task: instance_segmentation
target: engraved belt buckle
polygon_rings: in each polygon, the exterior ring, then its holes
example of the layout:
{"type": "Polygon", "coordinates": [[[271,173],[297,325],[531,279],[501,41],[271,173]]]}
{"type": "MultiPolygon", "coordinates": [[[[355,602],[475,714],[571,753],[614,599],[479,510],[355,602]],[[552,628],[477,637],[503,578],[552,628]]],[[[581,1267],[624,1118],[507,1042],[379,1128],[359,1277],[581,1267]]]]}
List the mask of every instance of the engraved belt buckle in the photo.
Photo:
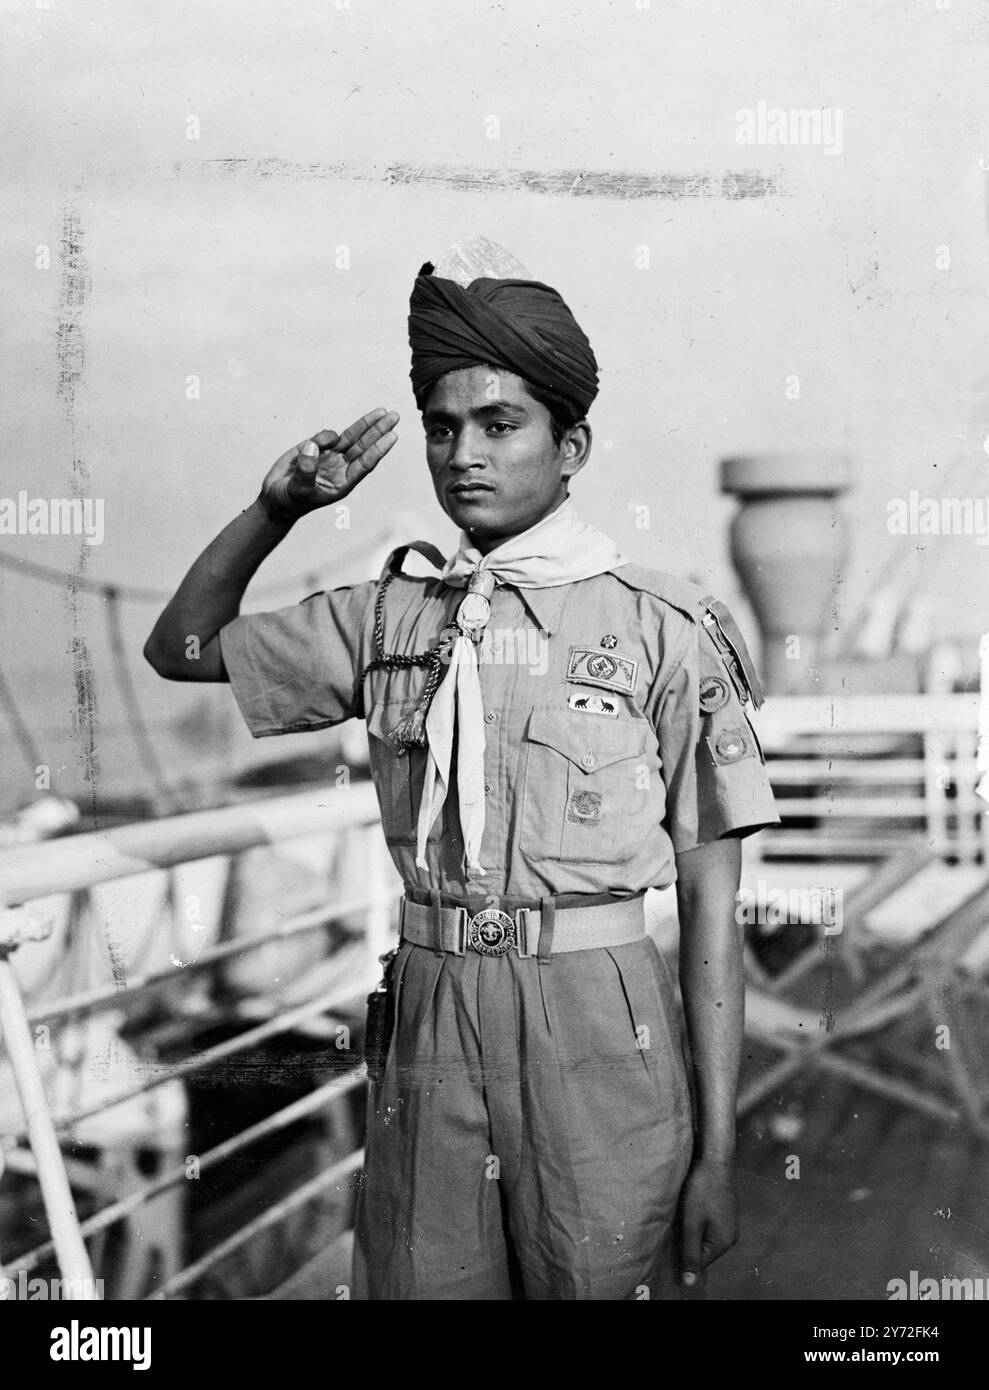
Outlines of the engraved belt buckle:
{"type": "Polygon", "coordinates": [[[488,908],[478,912],[469,920],[467,928],[467,938],[469,946],[481,955],[495,957],[504,955],[513,947],[517,949],[516,923],[513,917],[498,909],[488,908]]]}

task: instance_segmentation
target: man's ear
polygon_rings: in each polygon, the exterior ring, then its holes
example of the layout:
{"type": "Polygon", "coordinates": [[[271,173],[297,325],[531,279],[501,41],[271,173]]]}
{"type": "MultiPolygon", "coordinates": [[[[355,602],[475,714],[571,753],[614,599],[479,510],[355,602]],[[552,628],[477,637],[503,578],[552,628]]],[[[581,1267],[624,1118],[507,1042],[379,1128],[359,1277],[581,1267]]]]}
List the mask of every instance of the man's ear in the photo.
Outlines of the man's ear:
{"type": "Polygon", "coordinates": [[[592,444],[592,431],[587,421],[583,419],[566,432],[561,443],[563,457],[561,476],[565,478],[573,477],[586,463],[590,455],[592,444]]]}

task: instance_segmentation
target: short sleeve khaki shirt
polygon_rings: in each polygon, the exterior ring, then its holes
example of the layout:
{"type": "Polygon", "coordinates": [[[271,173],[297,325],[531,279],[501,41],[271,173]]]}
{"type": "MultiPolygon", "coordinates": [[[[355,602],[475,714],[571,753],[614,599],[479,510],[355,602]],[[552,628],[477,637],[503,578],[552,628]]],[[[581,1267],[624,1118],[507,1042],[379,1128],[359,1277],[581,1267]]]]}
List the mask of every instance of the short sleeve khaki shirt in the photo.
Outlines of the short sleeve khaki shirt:
{"type": "MultiPolygon", "coordinates": [[[[486,817],[480,856],[484,877],[465,871],[455,784],[428,838],[426,872],[415,865],[416,826],[426,752],[396,748],[389,735],[414,711],[425,676],[424,668],[367,671],[374,658],[374,581],[313,596],[293,608],[237,618],[221,631],[221,646],[232,689],[255,737],[327,727],[355,716],[366,716],[372,774],[391,856],[407,887],[474,896],[496,895],[527,899],[573,894],[634,894],[675,880],[674,855],[729,834],[744,834],[779,822],[759,743],[743,702],[745,690],[701,623],[701,589],[655,570],[624,566],[593,578],[544,590],[497,586],[478,659],[484,709],[486,817]]],[[[453,621],[464,592],[435,579],[398,575],[388,587],[383,609],[385,652],[407,655],[427,651],[453,621]]]]}

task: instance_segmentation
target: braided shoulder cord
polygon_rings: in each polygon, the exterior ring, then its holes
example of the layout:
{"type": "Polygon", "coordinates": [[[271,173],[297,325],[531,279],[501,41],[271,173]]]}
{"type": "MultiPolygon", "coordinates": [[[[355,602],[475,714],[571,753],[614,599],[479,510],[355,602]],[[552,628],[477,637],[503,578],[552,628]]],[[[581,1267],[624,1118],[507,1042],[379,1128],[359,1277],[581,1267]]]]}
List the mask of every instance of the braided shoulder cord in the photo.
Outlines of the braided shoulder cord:
{"type": "MultiPolygon", "coordinates": [[[[373,670],[390,670],[427,667],[427,675],[415,711],[391,732],[389,739],[400,752],[410,747],[422,747],[426,743],[425,720],[430,704],[442,678],[444,657],[448,651],[451,638],[444,636],[430,650],[410,655],[385,653],[384,632],[384,600],[388,585],[397,575],[389,573],[381,580],[376,598],[374,622],[374,638],[377,655],[365,669],[364,675],[373,670]]],[[[359,688],[364,688],[362,676],[359,688]]]]}

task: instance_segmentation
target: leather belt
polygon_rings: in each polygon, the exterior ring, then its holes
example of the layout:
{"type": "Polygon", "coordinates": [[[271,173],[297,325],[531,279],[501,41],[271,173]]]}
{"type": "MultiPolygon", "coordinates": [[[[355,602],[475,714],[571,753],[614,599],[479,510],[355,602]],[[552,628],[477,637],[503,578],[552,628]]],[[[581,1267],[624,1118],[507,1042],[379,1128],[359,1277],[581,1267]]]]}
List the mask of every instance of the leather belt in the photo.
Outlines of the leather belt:
{"type": "Polygon", "coordinates": [[[547,911],[531,908],[519,908],[510,913],[490,906],[474,913],[461,906],[422,905],[403,898],[400,908],[400,929],[402,938],[415,944],[461,956],[469,949],[486,956],[501,956],[513,949],[520,958],[545,957],[550,954],[624,945],[640,939],[645,935],[643,895],[607,904],[547,911]]]}

